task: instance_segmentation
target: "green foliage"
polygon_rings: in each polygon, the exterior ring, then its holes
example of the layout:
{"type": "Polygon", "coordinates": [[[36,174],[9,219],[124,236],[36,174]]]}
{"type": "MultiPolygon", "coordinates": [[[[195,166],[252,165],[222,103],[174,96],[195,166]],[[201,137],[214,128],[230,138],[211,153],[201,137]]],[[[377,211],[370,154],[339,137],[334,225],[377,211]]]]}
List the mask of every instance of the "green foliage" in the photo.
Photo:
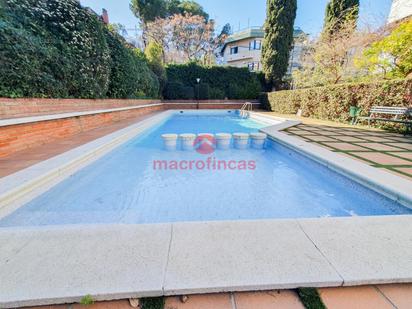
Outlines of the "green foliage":
{"type": "Polygon", "coordinates": [[[261,99],[262,104],[269,110],[280,113],[287,114],[294,114],[301,108],[303,117],[309,117],[342,122],[346,122],[350,120],[349,113],[350,106],[356,106],[361,108],[363,114],[367,115],[372,106],[410,106],[412,103],[412,79],[403,79],[381,82],[343,84],[294,90],[281,91],[269,93],[261,99]]]}
{"type": "Polygon", "coordinates": [[[21,96],[54,96],[103,97],[107,90],[110,70],[110,53],[103,32],[103,25],[95,15],[82,8],[77,0],[54,0],[50,1],[42,0],[35,1],[25,0],[9,0],[5,2],[4,17],[0,23],[0,53],[3,64],[0,68],[0,95],[11,93],[21,96]]]}
{"type": "Polygon", "coordinates": [[[302,302],[307,309],[326,309],[326,307],[323,303],[321,299],[317,290],[318,289],[312,288],[299,288],[297,292],[302,302]]]}
{"type": "Polygon", "coordinates": [[[324,34],[330,34],[335,33],[339,31],[342,24],[346,24],[349,20],[350,21],[355,24],[358,18],[359,12],[359,0],[331,0],[327,5],[326,9],[324,27],[324,34]]]}
{"type": "Polygon", "coordinates": [[[160,87],[160,91],[161,93],[167,82],[166,71],[164,67],[164,53],[163,46],[153,41],[150,41],[145,50],[145,54],[146,58],[148,61],[150,69],[153,71],[159,81],[160,87]]]}
{"type": "Polygon", "coordinates": [[[358,58],[355,62],[358,67],[367,69],[372,75],[381,73],[384,78],[402,78],[407,76],[412,73],[412,19],[399,25],[392,33],[381,40],[372,44],[369,48],[365,50],[362,57],[358,58]]]}
{"type": "Polygon", "coordinates": [[[173,100],[187,100],[194,99],[195,97],[195,92],[194,87],[190,86],[186,86],[180,82],[172,82],[168,83],[165,89],[164,95],[166,99],[173,100]]]}
{"type": "Polygon", "coordinates": [[[0,96],[13,97],[57,97],[100,98],[108,96],[119,97],[158,96],[158,83],[157,79],[148,67],[145,59],[136,55],[125,44],[123,39],[118,35],[109,32],[97,15],[82,7],[77,0],[6,0],[1,9],[2,17],[0,21],[0,96]]]}
{"type": "Polygon", "coordinates": [[[88,306],[94,304],[94,301],[91,295],[87,295],[85,296],[80,300],[80,304],[86,306],[88,306]]]}
{"type": "Polygon", "coordinates": [[[262,64],[266,79],[270,84],[275,85],[280,82],[286,73],[288,68],[291,48],[293,43],[294,23],[296,16],[297,4],[296,0],[267,0],[267,15],[265,25],[265,34],[262,49],[262,64]]]}
{"type": "Polygon", "coordinates": [[[144,23],[152,22],[157,18],[164,18],[175,14],[179,14],[183,15],[185,14],[196,15],[204,17],[206,21],[209,19],[209,15],[205,12],[202,6],[196,2],[191,0],[132,0],[130,7],[134,14],[144,23]]]}
{"type": "Polygon", "coordinates": [[[141,299],[141,309],[163,309],[164,307],[165,301],[163,297],[160,297],[156,298],[145,298],[141,299]]]}
{"type": "Polygon", "coordinates": [[[130,7],[132,11],[135,15],[138,18],[144,23],[153,21],[157,18],[163,18],[167,16],[167,5],[165,0],[132,0],[130,7]]]}
{"type": "MultiPolygon", "coordinates": [[[[170,83],[177,83],[194,88],[197,83],[196,79],[201,78],[201,84],[207,84],[209,88],[209,97],[213,97],[215,99],[223,99],[227,98],[232,99],[256,99],[261,91],[261,87],[256,74],[251,72],[246,68],[223,67],[215,66],[201,66],[194,63],[188,63],[190,64],[178,65],[170,65],[166,67],[167,77],[169,84],[166,88],[169,88],[170,83]]],[[[163,96],[167,99],[172,99],[169,96],[169,91],[165,91],[163,96]]]]}
{"type": "Polygon", "coordinates": [[[124,98],[153,97],[158,96],[158,82],[148,67],[147,63],[145,60],[144,56],[138,54],[130,48],[126,46],[126,43],[122,37],[116,33],[106,30],[106,38],[111,51],[111,67],[110,82],[107,95],[112,98],[124,98]]]}

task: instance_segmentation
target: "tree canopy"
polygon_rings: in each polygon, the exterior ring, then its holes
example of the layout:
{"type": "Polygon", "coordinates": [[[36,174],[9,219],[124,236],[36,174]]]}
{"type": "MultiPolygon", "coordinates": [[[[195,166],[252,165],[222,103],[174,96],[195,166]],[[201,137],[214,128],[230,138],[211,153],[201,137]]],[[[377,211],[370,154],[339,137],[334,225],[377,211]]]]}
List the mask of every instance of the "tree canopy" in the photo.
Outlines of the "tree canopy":
{"type": "Polygon", "coordinates": [[[294,23],[296,16],[297,4],[297,0],[267,0],[267,15],[265,25],[265,33],[262,51],[262,64],[266,79],[269,84],[275,85],[281,82],[288,68],[291,48],[293,43],[294,23]]]}
{"type": "Polygon", "coordinates": [[[165,18],[177,14],[183,15],[188,14],[196,16],[200,16],[204,17],[206,21],[209,19],[209,15],[205,12],[202,6],[196,2],[191,0],[132,0],[130,7],[133,13],[144,23],[152,22],[157,18],[165,18]]]}
{"type": "Polygon", "coordinates": [[[336,32],[340,30],[343,24],[347,24],[348,20],[352,22],[356,25],[359,13],[359,0],[331,0],[327,5],[326,9],[324,27],[324,34],[331,34],[336,32]]]}

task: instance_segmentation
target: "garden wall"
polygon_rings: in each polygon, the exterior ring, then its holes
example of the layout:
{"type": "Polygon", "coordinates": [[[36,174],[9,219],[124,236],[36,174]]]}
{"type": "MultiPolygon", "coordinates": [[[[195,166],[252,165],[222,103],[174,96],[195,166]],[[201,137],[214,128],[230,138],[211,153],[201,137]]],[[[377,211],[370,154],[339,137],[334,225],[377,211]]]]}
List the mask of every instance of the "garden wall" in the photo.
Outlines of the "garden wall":
{"type": "Polygon", "coordinates": [[[0,98],[0,119],[10,118],[25,117],[40,115],[51,114],[87,111],[105,109],[128,107],[137,106],[160,102],[160,100],[130,100],[108,99],[52,99],[30,98],[22,98],[16,99],[4,98],[0,98]]]}
{"type": "Polygon", "coordinates": [[[342,122],[346,122],[350,120],[349,113],[350,106],[356,106],[362,108],[362,115],[367,115],[372,106],[412,106],[412,79],[398,80],[370,83],[343,84],[323,87],[273,92],[262,95],[261,100],[262,106],[268,110],[275,112],[286,114],[296,114],[300,108],[302,111],[302,116],[342,122]]]}
{"type": "Polygon", "coordinates": [[[142,116],[164,109],[163,105],[156,105],[132,109],[87,115],[68,117],[50,120],[41,120],[33,122],[0,126],[0,157],[8,156],[16,152],[28,149],[60,139],[72,136],[79,133],[84,132],[123,120],[135,117],[142,116]]]}

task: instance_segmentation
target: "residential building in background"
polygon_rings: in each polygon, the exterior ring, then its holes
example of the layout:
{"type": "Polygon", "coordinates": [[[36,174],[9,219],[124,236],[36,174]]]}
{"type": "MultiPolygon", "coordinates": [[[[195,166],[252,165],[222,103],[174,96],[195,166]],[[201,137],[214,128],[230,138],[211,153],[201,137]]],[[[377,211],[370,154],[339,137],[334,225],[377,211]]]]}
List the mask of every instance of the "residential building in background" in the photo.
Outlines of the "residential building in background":
{"type": "Polygon", "coordinates": [[[388,22],[389,24],[394,23],[412,16],[412,0],[392,0],[392,4],[390,13],[388,18],[388,22]]]}
{"type": "MultiPolygon", "coordinates": [[[[262,27],[251,27],[235,33],[228,37],[221,51],[223,58],[223,65],[238,67],[247,67],[251,71],[262,71],[261,56],[261,52],[264,35],[264,31],[262,27]]],[[[294,32],[295,41],[293,49],[291,53],[291,59],[288,73],[290,74],[295,70],[301,67],[300,61],[303,48],[303,44],[308,35],[298,28],[296,28],[294,32]]]]}

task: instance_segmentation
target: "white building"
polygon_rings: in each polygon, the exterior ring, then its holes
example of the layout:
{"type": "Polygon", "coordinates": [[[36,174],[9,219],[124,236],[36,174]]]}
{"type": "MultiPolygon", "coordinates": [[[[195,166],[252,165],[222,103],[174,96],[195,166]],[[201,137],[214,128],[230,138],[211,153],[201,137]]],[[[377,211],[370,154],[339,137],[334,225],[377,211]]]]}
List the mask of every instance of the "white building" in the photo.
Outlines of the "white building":
{"type": "Polygon", "coordinates": [[[388,24],[393,23],[398,21],[412,16],[412,0],[392,0],[392,4],[390,13],[388,19],[388,24]]]}
{"type": "MultiPolygon", "coordinates": [[[[264,30],[260,27],[253,27],[235,33],[228,37],[223,47],[221,52],[223,56],[223,65],[238,67],[247,67],[251,71],[262,71],[261,56],[261,52],[264,35],[264,30]]],[[[307,36],[301,29],[296,28],[294,32],[295,41],[293,50],[292,50],[291,55],[290,66],[288,70],[289,75],[295,70],[300,68],[301,64],[300,62],[302,50],[302,36],[306,37],[307,36]]]]}

